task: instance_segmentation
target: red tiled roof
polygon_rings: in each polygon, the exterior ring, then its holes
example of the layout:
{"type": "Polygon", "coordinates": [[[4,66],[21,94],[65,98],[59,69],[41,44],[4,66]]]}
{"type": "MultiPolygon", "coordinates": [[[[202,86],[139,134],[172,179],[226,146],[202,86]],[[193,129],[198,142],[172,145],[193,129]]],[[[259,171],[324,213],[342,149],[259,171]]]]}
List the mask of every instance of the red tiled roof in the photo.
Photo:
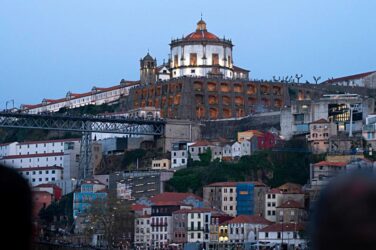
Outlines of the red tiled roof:
{"type": "Polygon", "coordinates": [[[197,141],[192,145],[190,147],[207,146],[210,146],[211,144],[209,141],[205,140],[198,140],[200,141],[197,141]]]}
{"type": "Polygon", "coordinates": [[[191,193],[185,193],[167,192],[163,192],[165,193],[158,194],[151,198],[150,199],[151,202],[155,205],[180,205],[186,199],[190,197],[194,198],[200,201],[202,201],[202,198],[191,193]]]}
{"type": "Polygon", "coordinates": [[[3,159],[10,159],[27,158],[41,157],[58,156],[63,156],[64,154],[63,152],[60,152],[56,153],[49,153],[37,154],[21,155],[12,155],[4,156],[3,159]]]}
{"type": "Polygon", "coordinates": [[[14,142],[9,142],[7,143],[0,143],[0,146],[6,146],[11,144],[12,143],[14,142]]]}
{"type": "Polygon", "coordinates": [[[81,141],[81,138],[71,138],[69,139],[59,139],[49,140],[33,141],[26,141],[18,143],[18,145],[33,144],[49,143],[62,142],[79,141],[81,141]]]}
{"type": "Polygon", "coordinates": [[[376,73],[376,71],[369,71],[371,72],[367,72],[353,75],[342,77],[331,79],[326,81],[325,83],[331,83],[344,81],[360,79],[361,78],[363,78],[374,73],[376,73]]]}
{"type": "Polygon", "coordinates": [[[326,166],[340,167],[344,167],[348,164],[345,162],[335,162],[325,161],[321,161],[319,162],[314,164],[313,166],[315,167],[326,166]]]}
{"type": "Polygon", "coordinates": [[[278,187],[278,189],[279,189],[285,193],[301,193],[302,191],[302,186],[298,184],[294,183],[288,183],[290,182],[286,183],[278,187]]]}
{"type": "Polygon", "coordinates": [[[34,188],[41,187],[48,187],[58,188],[62,189],[60,187],[55,184],[51,183],[42,183],[44,184],[40,184],[34,187],[34,188]]]}
{"type": "Polygon", "coordinates": [[[261,232],[283,232],[281,231],[288,232],[304,231],[304,226],[303,224],[285,223],[282,224],[276,223],[266,227],[259,230],[261,232]]]}
{"type": "Polygon", "coordinates": [[[17,168],[17,171],[23,172],[24,171],[31,171],[48,170],[63,170],[63,167],[57,166],[46,166],[42,167],[35,167],[21,168],[17,168]]]}
{"type": "Polygon", "coordinates": [[[44,194],[42,195],[47,195],[51,196],[54,195],[46,191],[44,191],[32,190],[32,196],[39,195],[44,194]]]}
{"type": "Polygon", "coordinates": [[[316,124],[329,123],[326,119],[321,118],[321,119],[311,122],[311,124],[316,124]]]}
{"type": "MultiPolygon", "coordinates": [[[[48,99],[46,98],[43,100],[47,102],[47,104],[43,104],[43,103],[33,105],[31,104],[23,104],[22,106],[27,109],[32,109],[40,107],[49,105],[55,103],[63,102],[68,100],[67,98],[53,99],[48,99]]],[[[108,87],[103,87],[105,88],[98,87],[94,87],[100,92],[104,92],[113,90],[118,89],[124,87],[124,85],[114,85],[116,86],[108,87]]],[[[91,91],[87,92],[81,93],[71,93],[69,94],[73,97],[70,99],[75,99],[83,97],[92,95],[94,93],[91,91]]],[[[138,81],[126,81],[125,87],[126,85],[126,87],[138,84],[138,81]]]]}
{"type": "Polygon", "coordinates": [[[249,181],[247,182],[220,182],[212,183],[206,186],[207,187],[236,187],[238,183],[239,184],[254,184],[256,186],[266,186],[265,184],[259,181],[249,181]]]}
{"type": "Polygon", "coordinates": [[[273,223],[263,217],[256,215],[240,215],[226,222],[226,224],[264,224],[269,225],[273,223]]]}
{"type": "Polygon", "coordinates": [[[191,33],[184,38],[184,41],[193,41],[204,40],[219,41],[219,38],[215,35],[211,33],[206,30],[196,30],[196,31],[191,33]]]}
{"type": "Polygon", "coordinates": [[[131,206],[131,210],[134,211],[141,211],[145,208],[149,208],[150,207],[145,205],[139,204],[132,204],[131,206]]]}
{"type": "Polygon", "coordinates": [[[276,207],[278,208],[304,208],[304,206],[298,202],[293,200],[289,200],[283,203],[279,206],[276,207]]]}
{"type": "Polygon", "coordinates": [[[283,192],[277,188],[272,188],[274,189],[271,189],[266,193],[270,194],[268,193],[275,194],[280,194],[283,192]]]}

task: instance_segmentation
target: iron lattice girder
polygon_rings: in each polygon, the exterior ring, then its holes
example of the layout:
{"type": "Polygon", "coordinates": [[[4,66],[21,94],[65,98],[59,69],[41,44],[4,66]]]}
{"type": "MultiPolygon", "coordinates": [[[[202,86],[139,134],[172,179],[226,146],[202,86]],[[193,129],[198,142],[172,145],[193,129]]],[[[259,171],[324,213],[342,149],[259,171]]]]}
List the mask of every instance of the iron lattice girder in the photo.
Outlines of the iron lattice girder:
{"type": "Polygon", "coordinates": [[[17,128],[43,129],[83,132],[111,133],[141,135],[163,135],[164,127],[166,123],[164,120],[136,119],[120,117],[110,117],[88,116],[74,116],[50,114],[29,114],[5,112],[0,112],[0,127],[17,128]]]}

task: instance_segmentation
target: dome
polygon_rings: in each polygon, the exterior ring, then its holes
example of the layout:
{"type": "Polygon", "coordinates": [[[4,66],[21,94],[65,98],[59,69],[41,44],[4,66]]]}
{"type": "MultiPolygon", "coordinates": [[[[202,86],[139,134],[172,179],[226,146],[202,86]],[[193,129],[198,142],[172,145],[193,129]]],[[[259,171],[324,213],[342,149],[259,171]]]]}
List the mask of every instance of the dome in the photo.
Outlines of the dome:
{"type": "Polygon", "coordinates": [[[206,22],[201,19],[197,24],[197,27],[195,32],[193,32],[186,36],[183,40],[188,41],[206,40],[219,41],[220,39],[215,35],[207,31],[206,26],[206,22]]]}
{"type": "Polygon", "coordinates": [[[143,61],[147,60],[150,61],[148,60],[153,61],[154,60],[149,53],[148,51],[147,55],[141,60],[145,60],[143,61]]]}

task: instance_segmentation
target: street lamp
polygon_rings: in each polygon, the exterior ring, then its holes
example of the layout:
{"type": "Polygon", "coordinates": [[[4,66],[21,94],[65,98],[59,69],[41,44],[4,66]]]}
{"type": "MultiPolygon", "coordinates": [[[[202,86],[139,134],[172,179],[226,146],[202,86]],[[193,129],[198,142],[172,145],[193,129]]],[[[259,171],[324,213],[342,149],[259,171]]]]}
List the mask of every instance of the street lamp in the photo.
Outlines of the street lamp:
{"type": "Polygon", "coordinates": [[[6,110],[8,110],[8,103],[12,103],[12,108],[14,108],[14,99],[12,99],[7,101],[6,102],[6,110]]]}

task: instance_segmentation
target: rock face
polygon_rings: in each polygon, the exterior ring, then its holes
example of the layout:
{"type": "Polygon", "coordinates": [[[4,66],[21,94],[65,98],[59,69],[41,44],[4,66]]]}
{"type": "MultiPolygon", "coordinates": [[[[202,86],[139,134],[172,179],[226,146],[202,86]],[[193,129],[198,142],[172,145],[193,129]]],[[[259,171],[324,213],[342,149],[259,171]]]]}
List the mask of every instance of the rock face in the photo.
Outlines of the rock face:
{"type": "Polygon", "coordinates": [[[241,119],[231,119],[211,121],[202,121],[203,125],[201,129],[202,139],[217,139],[220,137],[228,139],[235,139],[238,131],[243,131],[252,129],[265,130],[273,128],[280,130],[280,112],[271,112],[249,116],[241,119]]]}

